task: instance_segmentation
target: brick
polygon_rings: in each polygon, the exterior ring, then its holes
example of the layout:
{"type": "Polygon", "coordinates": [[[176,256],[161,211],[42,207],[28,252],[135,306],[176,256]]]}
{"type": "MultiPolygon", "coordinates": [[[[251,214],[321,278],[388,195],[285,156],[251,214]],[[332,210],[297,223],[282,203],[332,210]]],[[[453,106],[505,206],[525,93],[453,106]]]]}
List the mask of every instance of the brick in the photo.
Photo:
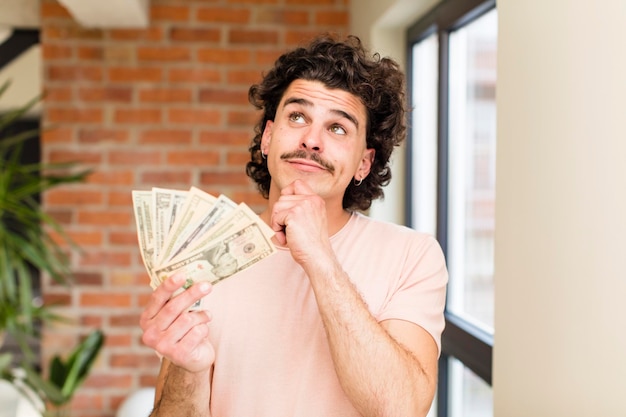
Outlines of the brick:
{"type": "Polygon", "coordinates": [[[80,325],[95,328],[99,328],[103,327],[103,324],[104,320],[102,316],[98,315],[85,314],[81,314],[80,319],[80,325]]]}
{"type": "Polygon", "coordinates": [[[102,185],[130,185],[134,184],[134,180],[135,176],[133,170],[126,171],[106,171],[108,172],[97,171],[91,174],[87,179],[87,183],[91,184],[102,185]]]}
{"type": "Polygon", "coordinates": [[[60,26],[43,25],[41,33],[41,38],[45,43],[50,40],[81,40],[79,41],[88,40],[102,40],[104,36],[102,30],[98,29],[92,29],[82,28],[72,21],[70,25],[60,26]]]}
{"type": "Polygon", "coordinates": [[[235,44],[277,44],[279,37],[278,32],[274,30],[254,30],[234,29],[229,31],[228,36],[228,42],[235,44]]]}
{"type": "Polygon", "coordinates": [[[137,57],[139,61],[154,62],[174,62],[189,61],[191,58],[191,50],[186,47],[139,47],[137,50],[137,57]]]}
{"type": "Polygon", "coordinates": [[[169,109],[167,113],[167,119],[170,123],[181,124],[201,124],[216,125],[220,123],[221,119],[221,115],[219,111],[215,110],[189,109],[176,108],[174,109],[169,109]]]}
{"type": "Polygon", "coordinates": [[[316,6],[325,5],[334,5],[336,0],[285,0],[286,5],[312,5],[316,6]]]}
{"type": "Polygon", "coordinates": [[[162,27],[156,26],[152,26],[146,29],[114,29],[108,30],[108,34],[111,40],[116,41],[137,41],[158,42],[164,39],[164,32],[162,27]]]}
{"type": "Polygon", "coordinates": [[[78,48],[77,55],[80,60],[97,60],[99,61],[103,59],[104,55],[104,49],[100,46],[80,46],[78,48]]]}
{"type": "Polygon", "coordinates": [[[103,119],[103,110],[99,108],[48,108],[45,112],[45,121],[52,123],[102,123],[103,119]]]}
{"type": "Polygon", "coordinates": [[[172,41],[179,42],[200,42],[204,43],[213,42],[219,42],[221,39],[221,30],[217,29],[199,28],[189,28],[178,27],[170,29],[169,37],[172,41]]]}
{"type": "Polygon", "coordinates": [[[65,144],[73,142],[74,133],[74,129],[70,127],[55,127],[53,128],[46,128],[42,130],[41,137],[41,144],[45,147],[46,145],[57,144],[65,144]]]}
{"type": "Polygon", "coordinates": [[[163,72],[161,68],[153,67],[144,67],[139,68],[127,67],[115,67],[108,69],[108,73],[107,76],[109,81],[118,82],[125,82],[129,83],[140,82],[157,82],[162,80],[163,76],[163,72]]]}
{"type": "Polygon", "coordinates": [[[253,137],[253,133],[252,129],[243,131],[239,131],[230,129],[229,130],[209,131],[202,131],[200,134],[200,144],[205,145],[218,145],[241,146],[247,147],[250,143],[253,137]]]}
{"type": "Polygon", "coordinates": [[[102,52],[104,61],[109,64],[132,64],[135,60],[135,49],[132,45],[118,44],[120,43],[112,45],[108,44],[104,46],[102,52]]]}
{"type": "Polygon", "coordinates": [[[129,87],[110,87],[93,87],[89,88],[85,87],[79,89],[78,94],[80,100],[91,102],[107,102],[128,103],[132,101],[133,93],[132,89],[129,87]]]}
{"type": "Polygon", "coordinates": [[[103,71],[101,67],[87,66],[79,66],[57,65],[51,65],[47,67],[46,74],[48,81],[69,81],[73,82],[80,81],[103,81],[103,71]]]}
{"type": "Polygon", "coordinates": [[[169,70],[168,80],[172,83],[216,83],[221,81],[221,75],[219,71],[208,69],[182,69],[174,68],[169,70]]]}
{"type": "Polygon", "coordinates": [[[109,210],[104,211],[96,210],[83,210],[78,212],[78,223],[85,225],[112,226],[114,225],[123,226],[131,224],[131,215],[130,211],[126,212],[116,212],[109,210]]]}
{"type": "Polygon", "coordinates": [[[106,297],[103,296],[102,291],[91,292],[89,291],[84,291],[80,296],[80,305],[86,307],[130,307],[131,303],[131,295],[124,293],[116,293],[111,291],[107,292],[106,297]]]}
{"type": "Polygon", "coordinates": [[[71,210],[52,209],[46,208],[46,214],[56,221],[58,223],[62,225],[66,225],[71,224],[73,217],[71,210]]]}
{"type": "Polygon", "coordinates": [[[259,83],[262,79],[262,71],[258,70],[232,70],[227,73],[227,85],[245,85],[247,88],[253,84],[259,83]]]}
{"type": "Polygon", "coordinates": [[[309,24],[311,19],[309,11],[301,10],[270,9],[268,8],[259,11],[255,20],[256,22],[265,24],[270,23],[270,24],[291,25],[305,25],[309,24]]]}
{"type": "Polygon", "coordinates": [[[213,48],[205,48],[197,50],[197,56],[198,62],[214,64],[235,64],[242,65],[249,64],[251,59],[251,52],[247,50],[227,49],[213,48]]]}
{"type": "Polygon", "coordinates": [[[199,90],[199,103],[206,103],[226,104],[239,105],[244,105],[248,104],[248,95],[247,90],[233,90],[210,88],[204,88],[199,90]]]}
{"type": "Polygon", "coordinates": [[[47,86],[45,92],[44,97],[45,103],[66,103],[71,102],[74,98],[74,92],[71,86],[60,86],[56,87],[52,86],[47,86]]]}
{"type": "Polygon", "coordinates": [[[192,92],[190,89],[176,88],[153,88],[147,89],[139,89],[139,102],[160,103],[170,103],[191,102],[192,98],[192,92]]]}
{"type": "Polygon", "coordinates": [[[110,164],[119,165],[129,165],[158,164],[162,162],[161,152],[157,150],[153,151],[149,151],[139,150],[135,151],[123,150],[111,151],[109,154],[108,160],[110,164]]]}
{"type": "Polygon", "coordinates": [[[315,14],[315,25],[322,26],[345,26],[349,24],[349,13],[346,11],[320,11],[315,14]]]}
{"type": "Polygon", "coordinates": [[[251,159],[249,151],[245,151],[239,152],[233,151],[227,153],[226,157],[226,161],[227,165],[232,166],[239,166],[244,167],[251,159]]]}
{"type": "Polygon", "coordinates": [[[125,191],[109,191],[107,199],[107,203],[111,206],[132,206],[132,193],[125,191]]]}
{"type": "Polygon", "coordinates": [[[167,130],[149,130],[141,132],[139,136],[139,143],[146,144],[190,144],[192,139],[192,130],[179,130],[169,129],[167,130]]]}
{"type": "Polygon", "coordinates": [[[160,363],[158,356],[153,353],[138,354],[126,353],[120,354],[112,354],[110,360],[110,365],[115,368],[129,368],[134,370],[138,367],[144,368],[148,368],[152,367],[155,368],[159,367],[160,363]]]}
{"type": "Polygon", "coordinates": [[[199,22],[214,23],[245,24],[250,23],[250,8],[216,7],[202,7],[197,10],[196,18],[199,22]]]}
{"type": "Polygon", "coordinates": [[[74,280],[75,284],[83,286],[102,286],[103,282],[103,278],[101,273],[95,272],[79,272],[74,274],[74,280]]]}
{"type": "Polygon", "coordinates": [[[88,388],[105,388],[114,387],[119,389],[122,388],[130,388],[132,385],[133,375],[126,373],[122,375],[112,374],[103,374],[92,372],[90,377],[84,382],[84,386],[88,388]]]}
{"type": "Polygon", "coordinates": [[[109,242],[116,246],[130,246],[134,247],[138,244],[137,235],[135,232],[109,232],[109,242]]]}
{"type": "Polygon", "coordinates": [[[258,121],[258,117],[255,111],[229,111],[227,117],[227,124],[230,126],[244,126],[252,128],[258,121]]]}
{"type": "Polygon", "coordinates": [[[79,130],[78,135],[79,142],[87,144],[92,143],[102,143],[106,142],[121,143],[128,142],[130,134],[127,130],[110,129],[100,128],[86,128],[79,130]]]}
{"type": "Polygon", "coordinates": [[[137,326],[139,322],[139,318],[138,314],[113,314],[109,319],[111,326],[116,327],[132,327],[137,326]]]}
{"type": "MultiPolygon", "coordinates": [[[[97,267],[102,268],[127,267],[131,265],[131,257],[129,253],[96,252],[90,252],[87,249],[81,256],[79,264],[80,267],[97,267]]],[[[102,301],[107,305],[117,305],[122,302],[119,300],[113,299],[109,301],[102,301]]],[[[82,298],[81,300],[81,305],[87,306],[82,298]]],[[[90,306],[99,305],[101,304],[88,304],[90,306]]],[[[102,293],[100,293],[100,297],[102,298],[102,293]]]]}
{"type": "Polygon", "coordinates": [[[200,183],[203,185],[245,185],[249,184],[249,179],[243,171],[243,166],[241,172],[231,173],[225,173],[205,172],[200,174],[200,183]]]}
{"type": "Polygon", "coordinates": [[[188,150],[190,151],[171,151],[167,156],[167,164],[179,165],[196,166],[214,165],[219,162],[219,153],[210,151],[188,150]]]}
{"type": "MultiPolygon", "coordinates": [[[[111,274],[110,279],[110,284],[115,287],[121,287],[119,286],[130,287],[135,287],[140,286],[143,288],[149,288],[148,286],[150,279],[145,270],[141,273],[118,272],[111,274]]],[[[131,243],[134,249],[138,247],[138,242],[136,234],[134,234],[134,241],[131,243]]]]}
{"type": "MultiPolygon", "coordinates": [[[[255,52],[254,63],[258,66],[264,68],[268,67],[274,64],[278,57],[285,51],[277,49],[260,49],[255,52]]],[[[261,78],[260,76],[257,82],[260,82],[261,78]]]]}
{"type": "Polygon", "coordinates": [[[98,152],[79,152],[81,151],[74,152],[65,150],[63,151],[54,151],[47,154],[48,156],[47,161],[54,163],[78,162],[85,163],[100,163],[102,160],[102,154],[98,152]]]}
{"type": "Polygon", "coordinates": [[[179,22],[183,22],[188,21],[191,15],[189,6],[183,5],[179,6],[167,5],[153,5],[150,9],[150,16],[151,20],[156,21],[179,22]]]}
{"type": "Polygon", "coordinates": [[[157,124],[162,122],[162,112],[158,109],[125,109],[117,108],[114,113],[114,121],[117,123],[148,124],[157,124]]]}
{"type": "Polygon", "coordinates": [[[71,295],[64,293],[53,293],[47,290],[43,295],[43,303],[48,306],[67,306],[71,305],[71,295]]]}
{"type": "Polygon", "coordinates": [[[105,347],[127,347],[131,346],[132,342],[132,336],[126,333],[124,334],[115,334],[107,333],[105,341],[105,347]]]}
{"type": "Polygon", "coordinates": [[[45,62],[57,60],[67,60],[71,59],[74,55],[74,49],[68,45],[52,44],[43,44],[41,48],[42,52],[42,56],[45,62]]]}
{"type": "Polygon", "coordinates": [[[81,189],[76,189],[58,188],[47,191],[45,195],[45,199],[46,205],[53,205],[57,206],[62,205],[68,205],[72,206],[77,205],[84,205],[88,204],[99,205],[104,202],[103,194],[100,190],[96,191],[81,189]]]}
{"type": "Polygon", "coordinates": [[[191,174],[189,170],[179,171],[166,171],[160,170],[158,171],[148,171],[144,172],[141,176],[141,183],[144,184],[155,185],[159,185],[163,186],[170,185],[182,184],[187,185],[191,183],[191,174]]]}

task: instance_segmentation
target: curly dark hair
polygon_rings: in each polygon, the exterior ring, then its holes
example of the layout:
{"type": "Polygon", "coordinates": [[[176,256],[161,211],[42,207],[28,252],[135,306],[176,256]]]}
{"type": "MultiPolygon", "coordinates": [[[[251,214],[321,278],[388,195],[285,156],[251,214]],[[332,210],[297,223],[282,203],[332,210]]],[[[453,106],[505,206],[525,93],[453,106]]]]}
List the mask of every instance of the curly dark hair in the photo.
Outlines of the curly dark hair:
{"type": "Polygon", "coordinates": [[[246,166],[246,174],[255,181],[262,195],[268,199],[271,177],[260,147],[263,130],[268,120],[274,120],[277,108],[284,93],[291,83],[297,79],[322,82],[328,89],[340,89],[359,97],[367,110],[366,139],[367,149],[375,149],[375,157],[369,174],[358,187],[352,181],[344,193],[343,208],[350,210],[367,210],[373,200],[384,196],[383,188],[391,179],[389,160],[394,148],[404,140],[406,132],[406,100],[404,75],[395,61],[375,53],[370,57],[357,36],[349,36],[342,40],[327,34],[315,39],[306,47],[300,47],[279,57],[274,66],[264,77],[261,83],[251,86],[249,90],[249,100],[258,110],[263,110],[263,114],[255,128],[255,136],[250,147],[251,159],[246,166]]]}

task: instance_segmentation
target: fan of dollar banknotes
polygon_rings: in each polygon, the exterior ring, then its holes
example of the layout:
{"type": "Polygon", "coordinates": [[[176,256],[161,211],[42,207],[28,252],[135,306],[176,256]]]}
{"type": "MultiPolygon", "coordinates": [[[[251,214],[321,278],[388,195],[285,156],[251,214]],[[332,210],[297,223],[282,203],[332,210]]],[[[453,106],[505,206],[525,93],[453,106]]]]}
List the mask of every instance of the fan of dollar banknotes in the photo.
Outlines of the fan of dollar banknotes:
{"type": "Polygon", "coordinates": [[[170,276],[181,270],[187,278],[186,288],[195,282],[204,281],[215,283],[253,265],[262,259],[274,253],[276,249],[271,240],[274,233],[245,203],[236,204],[224,195],[216,197],[192,186],[188,191],[159,188],[132,191],[133,206],[141,255],[150,279],[153,290],[170,276]]]}

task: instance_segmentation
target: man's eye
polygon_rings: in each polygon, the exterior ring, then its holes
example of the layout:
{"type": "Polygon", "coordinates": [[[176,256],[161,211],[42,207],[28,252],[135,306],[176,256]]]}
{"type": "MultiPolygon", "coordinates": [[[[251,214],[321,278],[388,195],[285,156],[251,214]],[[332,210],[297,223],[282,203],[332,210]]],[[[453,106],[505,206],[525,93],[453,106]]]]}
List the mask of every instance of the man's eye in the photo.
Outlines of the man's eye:
{"type": "Polygon", "coordinates": [[[304,121],[304,116],[300,113],[294,113],[296,112],[289,114],[289,120],[293,122],[299,123],[303,123],[304,121]]]}
{"type": "Polygon", "coordinates": [[[344,135],[347,133],[345,129],[342,126],[338,125],[332,125],[330,129],[331,132],[338,135],[344,135]]]}

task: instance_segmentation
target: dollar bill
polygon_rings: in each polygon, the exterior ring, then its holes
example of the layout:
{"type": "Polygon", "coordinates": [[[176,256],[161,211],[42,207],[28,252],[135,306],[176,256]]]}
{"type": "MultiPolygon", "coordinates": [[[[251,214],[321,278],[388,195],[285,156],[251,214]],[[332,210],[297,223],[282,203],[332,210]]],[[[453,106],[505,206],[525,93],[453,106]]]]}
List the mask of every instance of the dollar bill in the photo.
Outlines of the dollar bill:
{"type": "Polygon", "coordinates": [[[152,280],[153,277],[154,267],[154,253],[155,245],[153,229],[152,193],[149,191],[142,191],[134,190],[132,193],[132,199],[138,238],[140,249],[140,253],[144,264],[152,280]]]}
{"type": "Polygon", "coordinates": [[[184,235],[178,236],[171,254],[166,261],[175,257],[180,254],[192,244],[195,240],[199,239],[229,213],[233,212],[237,206],[234,202],[224,195],[220,195],[214,205],[209,211],[202,213],[197,213],[196,217],[192,218],[187,229],[184,230],[184,235]]]}
{"type": "MultiPolygon", "coordinates": [[[[206,281],[214,284],[252,266],[276,251],[275,247],[263,231],[259,223],[253,221],[241,229],[233,231],[230,235],[222,237],[196,252],[190,254],[183,259],[157,268],[155,274],[157,285],[161,283],[176,273],[183,273],[186,277],[185,289],[196,283],[206,281]]],[[[199,303],[193,308],[202,308],[199,303]]]]}
{"type": "MultiPolygon", "coordinates": [[[[236,230],[240,230],[249,224],[256,222],[267,239],[271,239],[275,232],[264,222],[244,203],[240,203],[236,208],[202,236],[194,241],[187,249],[187,253],[195,252],[224,236],[231,234],[236,230]]],[[[172,259],[172,262],[180,260],[180,255],[172,259]]]]}
{"type": "Polygon", "coordinates": [[[154,220],[153,224],[155,244],[154,259],[156,261],[160,254],[161,248],[164,246],[165,240],[174,224],[177,215],[180,211],[188,195],[188,190],[176,190],[152,187],[152,196],[153,200],[152,205],[154,209],[154,220]]]}
{"type": "MultiPolygon", "coordinates": [[[[267,225],[245,203],[237,204],[222,194],[217,198],[194,187],[186,191],[154,187],[150,191],[136,190],[132,192],[134,211],[141,256],[150,277],[150,285],[154,289],[175,272],[183,272],[187,277],[186,288],[198,281],[208,281],[214,284],[253,265],[276,251],[272,241],[274,231],[267,225]]],[[[192,308],[201,308],[199,303],[192,308]]]]}
{"type": "Polygon", "coordinates": [[[160,265],[172,257],[175,247],[180,246],[182,238],[192,232],[194,226],[191,222],[197,215],[208,212],[213,206],[217,200],[217,198],[195,187],[191,187],[189,191],[188,196],[168,235],[165,240],[164,244],[155,264],[160,265]]]}

